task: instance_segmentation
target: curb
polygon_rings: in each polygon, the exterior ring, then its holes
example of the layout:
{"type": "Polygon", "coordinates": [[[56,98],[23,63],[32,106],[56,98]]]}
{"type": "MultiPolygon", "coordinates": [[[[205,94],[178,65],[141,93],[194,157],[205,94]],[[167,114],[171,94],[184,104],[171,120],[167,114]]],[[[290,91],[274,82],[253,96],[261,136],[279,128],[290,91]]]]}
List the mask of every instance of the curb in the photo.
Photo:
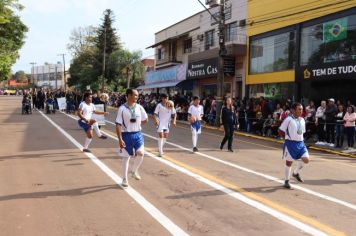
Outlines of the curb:
{"type": "MultiPolygon", "coordinates": [[[[234,134],[240,136],[242,136],[255,139],[267,141],[275,143],[281,144],[285,143],[282,140],[278,140],[271,138],[259,136],[258,135],[250,134],[238,131],[235,131],[234,134]]],[[[312,150],[321,151],[326,153],[335,154],[341,156],[352,158],[356,158],[356,155],[354,154],[345,153],[338,151],[328,149],[320,147],[312,146],[307,147],[312,150]]],[[[223,129],[215,127],[208,126],[206,125],[202,125],[203,128],[217,131],[222,132],[223,132],[223,129]]],[[[178,121],[177,119],[177,123],[179,123],[188,125],[190,124],[186,121],[178,121]]]]}

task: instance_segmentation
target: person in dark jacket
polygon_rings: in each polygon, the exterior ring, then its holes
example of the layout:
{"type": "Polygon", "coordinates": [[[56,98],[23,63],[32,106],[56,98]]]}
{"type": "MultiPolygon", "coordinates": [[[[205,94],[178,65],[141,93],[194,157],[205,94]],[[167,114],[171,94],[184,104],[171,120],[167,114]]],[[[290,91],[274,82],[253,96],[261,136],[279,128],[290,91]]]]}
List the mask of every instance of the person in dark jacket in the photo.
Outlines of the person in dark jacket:
{"type": "Polygon", "coordinates": [[[233,107],[231,98],[226,98],[224,106],[222,109],[221,120],[221,122],[224,127],[225,135],[220,145],[220,149],[222,150],[226,142],[227,140],[228,142],[228,151],[233,152],[232,145],[233,138],[234,132],[234,127],[237,123],[237,119],[234,107],[233,107]]]}
{"type": "Polygon", "coordinates": [[[337,108],[335,104],[335,100],[332,98],[330,98],[327,106],[324,113],[325,117],[326,125],[326,139],[327,145],[331,146],[329,147],[334,147],[335,139],[335,127],[336,123],[335,116],[336,116],[338,112],[337,108]]]}

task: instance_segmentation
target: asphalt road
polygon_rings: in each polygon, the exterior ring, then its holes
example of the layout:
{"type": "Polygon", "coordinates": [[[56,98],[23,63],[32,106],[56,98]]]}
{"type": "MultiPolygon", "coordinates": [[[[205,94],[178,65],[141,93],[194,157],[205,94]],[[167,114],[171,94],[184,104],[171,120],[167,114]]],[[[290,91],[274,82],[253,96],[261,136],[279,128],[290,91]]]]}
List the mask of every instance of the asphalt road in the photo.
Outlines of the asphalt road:
{"type": "Polygon", "coordinates": [[[110,136],[106,141],[94,137],[90,147],[93,154],[86,154],[80,151],[85,138],[84,132],[78,128],[75,117],[61,113],[47,115],[35,110],[32,115],[21,115],[21,97],[0,97],[0,125],[2,132],[0,143],[0,235],[190,235],[356,235],[356,160],[315,151],[311,151],[311,163],[301,171],[306,183],[300,184],[292,180],[293,190],[287,190],[281,187],[284,174],[284,165],[281,159],[281,145],[261,140],[237,136],[234,141],[234,153],[218,150],[223,133],[210,130],[204,130],[198,141],[199,153],[191,153],[191,134],[188,126],[181,124],[171,130],[163,159],[157,156],[157,134],[152,121],[144,127],[146,155],[140,171],[143,180],[129,179],[130,187],[124,190],[120,187],[121,175],[121,158],[117,156],[118,143],[116,139],[114,122],[116,114],[113,109],[107,118],[108,122],[101,130],[110,136]]]}

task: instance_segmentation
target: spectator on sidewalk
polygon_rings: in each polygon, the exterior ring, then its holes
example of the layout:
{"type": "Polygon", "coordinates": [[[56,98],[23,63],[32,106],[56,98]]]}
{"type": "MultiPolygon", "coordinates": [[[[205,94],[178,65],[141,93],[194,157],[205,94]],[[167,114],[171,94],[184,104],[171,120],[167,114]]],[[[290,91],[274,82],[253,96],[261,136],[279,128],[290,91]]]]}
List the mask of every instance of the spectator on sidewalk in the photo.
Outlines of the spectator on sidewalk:
{"type": "Polygon", "coordinates": [[[321,101],[321,105],[317,108],[316,115],[316,121],[318,138],[318,142],[315,143],[318,145],[324,145],[326,144],[325,139],[325,117],[324,113],[326,108],[326,101],[322,100],[324,101],[321,101]]]}
{"type": "Polygon", "coordinates": [[[327,106],[324,113],[325,117],[326,127],[326,139],[327,145],[331,146],[329,147],[334,147],[335,139],[335,124],[336,126],[335,116],[336,116],[338,112],[337,108],[335,104],[335,100],[332,98],[330,98],[327,106]]]}
{"type": "Polygon", "coordinates": [[[316,109],[314,103],[314,101],[310,101],[309,105],[307,106],[305,110],[306,110],[306,120],[310,122],[315,122],[315,117],[316,109]]]}
{"type": "Polygon", "coordinates": [[[344,117],[345,125],[345,131],[347,135],[348,146],[348,150],[354,149],[353,148],[354,144],[355,126],[356,116],[355,109],[351,104],[349,107],[348,105],[347,111],[344,117]]]}
{"type": "Polygon", "coordinates": [[[337,148],[341,148],[343,147],[344,137],[344,121],[343,119],[345,115],[345,110],[343,105],[339,105],[338,108],[338,112],[336,116],[335,115],[336,125],[336,146],[337,148]]]}

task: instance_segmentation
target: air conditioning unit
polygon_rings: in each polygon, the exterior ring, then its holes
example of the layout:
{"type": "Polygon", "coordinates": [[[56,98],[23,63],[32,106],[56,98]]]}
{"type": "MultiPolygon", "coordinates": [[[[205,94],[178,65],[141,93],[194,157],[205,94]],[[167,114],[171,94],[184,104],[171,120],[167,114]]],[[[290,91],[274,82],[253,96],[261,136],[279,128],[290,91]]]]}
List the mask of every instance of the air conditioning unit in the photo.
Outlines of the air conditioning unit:
{"type": "Polygon", "coordinates": [[[204,34],[199,34],[198,36],[197,34],[197,38],[199,41],[203,41],[204,39],[204,34]]]}
{"type": "Polygon", "coordinates": [[[214,7],[220,5],[221,1],[219,0],[206,0],[206,3],[204,4],[211,6],[209,7],[214,7]]]}
{"type": "Polygon", "coordinates": [[[240,20],[239,23],[239,27],[245,27],[246,25],[246,19],[242,19],[244,20],[240,20]]]}

